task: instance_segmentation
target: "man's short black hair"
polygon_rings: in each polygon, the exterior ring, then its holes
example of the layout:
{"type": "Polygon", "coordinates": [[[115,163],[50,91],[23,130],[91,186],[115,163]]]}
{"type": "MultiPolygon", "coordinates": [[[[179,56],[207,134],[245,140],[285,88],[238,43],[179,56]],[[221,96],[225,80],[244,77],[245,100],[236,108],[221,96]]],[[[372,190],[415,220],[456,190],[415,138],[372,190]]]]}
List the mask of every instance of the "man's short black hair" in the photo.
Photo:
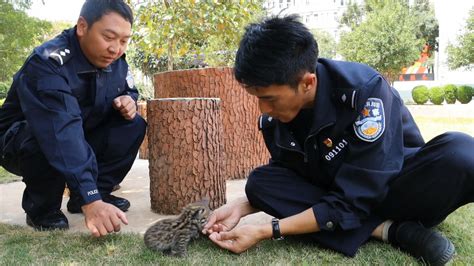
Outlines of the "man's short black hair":
{"type": "Polygon", "coordinates": [[[310,31],[300,22],[298,15],[291,15],[283,17],[274,17],[268,18],[259,23],[254,23],[247,26],[243,37],[240,43],[236,56],[234,71],[237,81],[246,87],[266,87],[274,84],[279,85],[288,85],[295,89],[303,75],[306,71],[314,74],[318,55],[318,46],[316,41],[310,31]]]}
{"type": "Polygon", "coordinates": [[[107,14],[111,12],[115,12],[122,16],[125,20],[129,21],[132,26],[133,24],[133,14],[131,8],[122,0],[86,0],[81,9],[80,15],[85,19],[90,28],[96,21],[100,20],[102,16],[107,14]]]}

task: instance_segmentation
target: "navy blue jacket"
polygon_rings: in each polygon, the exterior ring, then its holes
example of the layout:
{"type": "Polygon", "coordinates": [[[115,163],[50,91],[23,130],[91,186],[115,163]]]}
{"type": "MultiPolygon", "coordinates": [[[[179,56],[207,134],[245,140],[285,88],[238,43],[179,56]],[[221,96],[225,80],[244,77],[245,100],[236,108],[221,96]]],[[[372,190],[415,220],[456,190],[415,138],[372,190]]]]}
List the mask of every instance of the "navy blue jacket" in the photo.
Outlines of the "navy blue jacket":
{"type": "Polygon", "coordinates": [[[399,95],[380,74],[368,66],[356,63],[319,59],[316,70],[317,80],[317,87],[314,106],[305,117],[298,117],[303,115],[303,110],[291,123],[283,123],[264,114],[260,117],[259,126],[262,131],[266,145],[271,155],[271,163],[291,169],[328,192],[312,207],[317,220],[322,230],[332,231],[336,229],[349,230],[359,227],[364,219],[368,217],[386,195],[390,182],[402,169],[404,159],[424,144],[421,134],[408,110],[399,95]]]}
{"type": "Polygon", "coordinates": [[[80,193],[85,204],[101,198],[96,185],[98,173],[97,163],[95,155],[85,138],[86,133],[101,124],[113,112],[118,112],[112,108],[112,100],[121,95],[129,95],[137,101],[138,92],[129,78],[127,83],[128,66],[124,56],[113,63],[105,69],[98,69],[88,62],[79,45],[75,27],[64,31],[55,38],[36,48],[16,75],[5,102],[0,110],[0,134],[4,134],[12,124],[18,121],[26,120],[43,153],[51,165],[64,176],[69,188],[80,193]]]}

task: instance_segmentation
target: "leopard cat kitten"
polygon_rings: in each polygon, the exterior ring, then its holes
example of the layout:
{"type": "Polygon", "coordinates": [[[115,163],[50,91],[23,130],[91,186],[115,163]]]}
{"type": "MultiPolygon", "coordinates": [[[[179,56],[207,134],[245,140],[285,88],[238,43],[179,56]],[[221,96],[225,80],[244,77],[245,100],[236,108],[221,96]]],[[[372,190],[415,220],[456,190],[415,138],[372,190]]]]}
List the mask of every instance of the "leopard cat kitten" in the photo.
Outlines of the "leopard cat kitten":
{"type": "Polygon", "coordinates": [[[160,251],[167,255],[177,256],[181,257],[187,255],[187,247],[190,241],[199,237],[203,227],[206,223],[210,212],[208,205],[209,201],[207,199],[202,201],[192,203],[184,207],[180,214],[175,218],[164,219],[157,222],[149,228],[147,230],[144,235],[144,241],[146,246],[151,249],[156,251],[160,251]]]}

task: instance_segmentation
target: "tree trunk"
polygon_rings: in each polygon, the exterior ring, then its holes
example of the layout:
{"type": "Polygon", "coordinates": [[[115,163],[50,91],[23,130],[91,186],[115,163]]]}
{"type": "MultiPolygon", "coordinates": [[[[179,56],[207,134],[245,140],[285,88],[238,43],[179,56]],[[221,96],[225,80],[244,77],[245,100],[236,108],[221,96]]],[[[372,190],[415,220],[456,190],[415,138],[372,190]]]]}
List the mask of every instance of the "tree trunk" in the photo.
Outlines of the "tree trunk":
{"type": "Polygon", "coordinates": [[[226,200],[225,188],[225,180],[222,174],[222,132],[220,108],[220,99],[214,98],[165,98],[151,100],[147,102],[149,149],[149,166],[151,207],[154,212],[166,214],[178,214],[186,204],[208,197],[210,202],[210,208],[214,209],[224,204],[226,200]]]}
{"type": "Polygon", "coordinates": [[[168,71],[172,71],[174,66],[174,59],[173,52],[174,54],[173,48],[174,42],[172,38],[169,42],[168,47],[168,62],[167,67],[168,65],[168,71]]]}
{"type": "MultiPolygon", "coordinates": [[[[147,160],[149,156],[148,153],[148,129],[143,140],[143,141],[139,149],[139,158],[147,160]]],[[[147,120],[147,107],[146,102],[138,102],[138,114],[143,118],[146,120],[147,120]]]]}
{"type": "Polygon", "coordinates": [[[251,170],[258,166],[268,163],[269,155],[264,143],[263,139],[258,129],[258,122],[259,111],[256,97],[249,95],[234,78],[233,69],[227,67],[225,68],[212,68],[181,70],[159,73],[154,75],[155,98],[180,97],[215,97],[221,99],[223,132],[224,132],[223,140],[225,160],[223,163],[223,174],[226,179],[242,179],[247,177],[251,170]]]}

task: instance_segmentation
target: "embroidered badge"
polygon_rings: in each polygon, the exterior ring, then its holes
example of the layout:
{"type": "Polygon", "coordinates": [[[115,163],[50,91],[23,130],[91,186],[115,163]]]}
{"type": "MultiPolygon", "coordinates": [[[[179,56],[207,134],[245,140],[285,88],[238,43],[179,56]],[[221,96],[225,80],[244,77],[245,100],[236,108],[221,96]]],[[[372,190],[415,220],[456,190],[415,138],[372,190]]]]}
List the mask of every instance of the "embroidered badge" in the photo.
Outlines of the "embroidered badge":
{"type": "Polygon", "coordinates": [[[130,72],[130,68],[127,73],[126,82],[127,80],[128,87],[132,89],[133,88],[135,84],[134,85],[134,80],[131,70],[130,72]]]}
{"type": "Polygon", "coordinates": [[[358,117],[353,126],[356,134],[361,140],[369,142],[373,142],[377,140],[383,133],[385,128],[385,116],[384,112],[383,103],[380,99],[376,98],[369,98],[366,103],[361,113],[358,117]]]}

